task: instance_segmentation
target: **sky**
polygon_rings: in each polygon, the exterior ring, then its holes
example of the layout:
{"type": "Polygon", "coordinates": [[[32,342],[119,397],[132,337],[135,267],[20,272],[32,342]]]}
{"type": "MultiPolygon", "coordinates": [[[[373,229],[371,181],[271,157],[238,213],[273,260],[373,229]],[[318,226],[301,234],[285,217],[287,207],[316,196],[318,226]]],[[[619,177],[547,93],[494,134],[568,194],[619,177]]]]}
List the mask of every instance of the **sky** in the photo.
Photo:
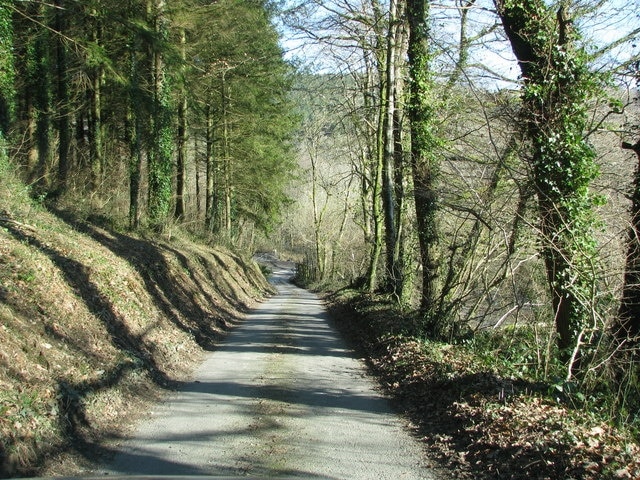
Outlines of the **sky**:
{"type": "MultiPolygon", "coordinates": [[[[352,15],[371,2],[360,0],[308,0],[314,9],[305,11],[303,18],[307,32],[296,31],[282,23],[278,25],[282,35],[282,44],[288,59],[318,71],[331,72],[353,68],[359,57],[353,48],[345,47],[350,42],[343,42],[341,48],[324,43],[317,37],[335,37],[336,33],[319,27],[327,22],[333,12],[350,10],[352,15]]],[[[640,0],[625,2],[621,0],[609,0],[601,3],[602,7],[583,16],[577,24],[588,43],[591,52],[597,51],[635,30],[640,31],[640,0]]],[[[499,74],[495,76],[480,68],[470,69],[474,81],[490,89],[517,87],[519,71],[509,45],[504,38],[500,27],[482,39],[471,52],[471,62],[499,74]]],[[[448,57],[448,52],[455,52],[459,36],[460,12],[455,6],[457,0],[445,0],[438,2],[433,2],[431,8],[433,40],[440,47],[443,54],[438,58],[443,70],[453,59],[448,57]]],[[[468,17],[468,31],[472,35],[490,27],[497,22],[492,0],[477,0],[468,17]]],[[[640,55],[639,41],[637,32],[634,41],[629,41],[601,56],[595,63],[597,67],[609,67],[613,64],[622,64],[640,55]]],[[[583,9],[594,2],[578,1],[573,4],[575,9],[583,9]]],[[[290,7],[300,4],[303,0],[284,0],[284,5],[290,7]]]]}

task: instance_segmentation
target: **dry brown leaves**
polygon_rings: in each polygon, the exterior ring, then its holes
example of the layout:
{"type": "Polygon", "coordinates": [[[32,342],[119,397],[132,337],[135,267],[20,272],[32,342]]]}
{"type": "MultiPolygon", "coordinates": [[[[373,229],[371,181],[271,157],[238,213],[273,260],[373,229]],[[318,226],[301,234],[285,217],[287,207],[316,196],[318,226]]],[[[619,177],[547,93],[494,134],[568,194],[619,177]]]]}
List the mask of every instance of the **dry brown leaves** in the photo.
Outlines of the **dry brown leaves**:
{"type": "Polygon", "coordinates": [[[640,479],[640,447],[628,436],[586,412],[572,409],[549,398],[539,386],[484,370],[468,350],[451,345],[425,344],[403,336],[383,333],[394,319],[389,312],[378,308],[372,314],[361,301],[351,298],[347,303],[334,296],[331,300],[331,308],[337,326],[345,332],[368,360],[374,372],[401,409],[406,412],[425,444],[428,456],[451,471],[455,478],[492,479],[640,479]],[[386,319],[375,318],[382,312],[386,319]]]}

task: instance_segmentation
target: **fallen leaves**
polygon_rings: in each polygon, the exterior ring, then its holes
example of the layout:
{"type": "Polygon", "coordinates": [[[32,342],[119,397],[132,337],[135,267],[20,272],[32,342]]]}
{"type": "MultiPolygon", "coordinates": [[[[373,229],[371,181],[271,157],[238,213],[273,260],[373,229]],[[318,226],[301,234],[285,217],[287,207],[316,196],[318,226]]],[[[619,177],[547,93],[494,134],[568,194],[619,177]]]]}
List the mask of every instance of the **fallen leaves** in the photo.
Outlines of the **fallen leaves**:
{"type": "Polygon", "coordinates": [[[425,444],[427,454],[449,469],[456,478],[491,479],[601,479],[640,478],[640,450],[638,444],[627,435],[584,411],[573,409],[550,398],[542,386],[489,371],[467,349],[457,346],[422,342],[393,332],[393,322],[398,320],[393,313],[378,306],[369,310],[366,301],[353,297],[344,303],[334,296],[331,306],[337,324],[367,356],[369,364],[383,385],[410,418],[425,444]]]}

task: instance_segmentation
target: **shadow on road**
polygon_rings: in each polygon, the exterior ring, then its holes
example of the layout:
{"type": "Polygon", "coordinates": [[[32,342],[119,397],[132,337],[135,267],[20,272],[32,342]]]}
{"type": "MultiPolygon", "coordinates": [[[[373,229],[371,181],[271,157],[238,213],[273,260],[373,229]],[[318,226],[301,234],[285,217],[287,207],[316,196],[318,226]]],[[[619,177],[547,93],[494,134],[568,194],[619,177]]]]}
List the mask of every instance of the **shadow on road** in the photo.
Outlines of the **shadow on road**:
{"type": "Polygon", "coordinates": [[[193,380],[179,385],[175,394],[117,455],[111,471],[115,473],[194,475],[213,472],[217,475],[251,475],[308,478],[433,478],[419,474],[419,457],[407,454],[411,440],[394,417],[388,402],[366,379],[365,370],[330,326],[323,303],[314,295],[288,283],[293,270],[282,268],[275,272],[272,281],[279,293],[249,313],[246,320],[227,337],[200,367],[193,380]]]}

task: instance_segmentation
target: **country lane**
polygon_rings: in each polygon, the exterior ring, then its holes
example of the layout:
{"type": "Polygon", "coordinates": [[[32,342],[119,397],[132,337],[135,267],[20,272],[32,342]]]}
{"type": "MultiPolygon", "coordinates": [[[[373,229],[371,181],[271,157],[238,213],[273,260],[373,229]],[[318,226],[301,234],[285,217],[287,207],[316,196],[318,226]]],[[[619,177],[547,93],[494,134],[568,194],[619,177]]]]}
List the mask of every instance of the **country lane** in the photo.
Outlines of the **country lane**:
{"type": "Polygon", "coordinates": [[[111,475],[199,475],[230,477],[265,477],[353,479],[436,479],[436,475],[425,466],[421,446],[406,430],[401,419],[393,413],[387,401],[367,375],[364,367],[328,324],[325,308],[318,296],[290,284],[291,269],[281,268],[271,277],[279,292],[247,315],[246,321],[231,333],[217,349],[209,354],[195,373],[194,379],[157,406],[147,420],[141,423],[131,438],[121,443],[112,462],[99,472],[111,475]]]}

